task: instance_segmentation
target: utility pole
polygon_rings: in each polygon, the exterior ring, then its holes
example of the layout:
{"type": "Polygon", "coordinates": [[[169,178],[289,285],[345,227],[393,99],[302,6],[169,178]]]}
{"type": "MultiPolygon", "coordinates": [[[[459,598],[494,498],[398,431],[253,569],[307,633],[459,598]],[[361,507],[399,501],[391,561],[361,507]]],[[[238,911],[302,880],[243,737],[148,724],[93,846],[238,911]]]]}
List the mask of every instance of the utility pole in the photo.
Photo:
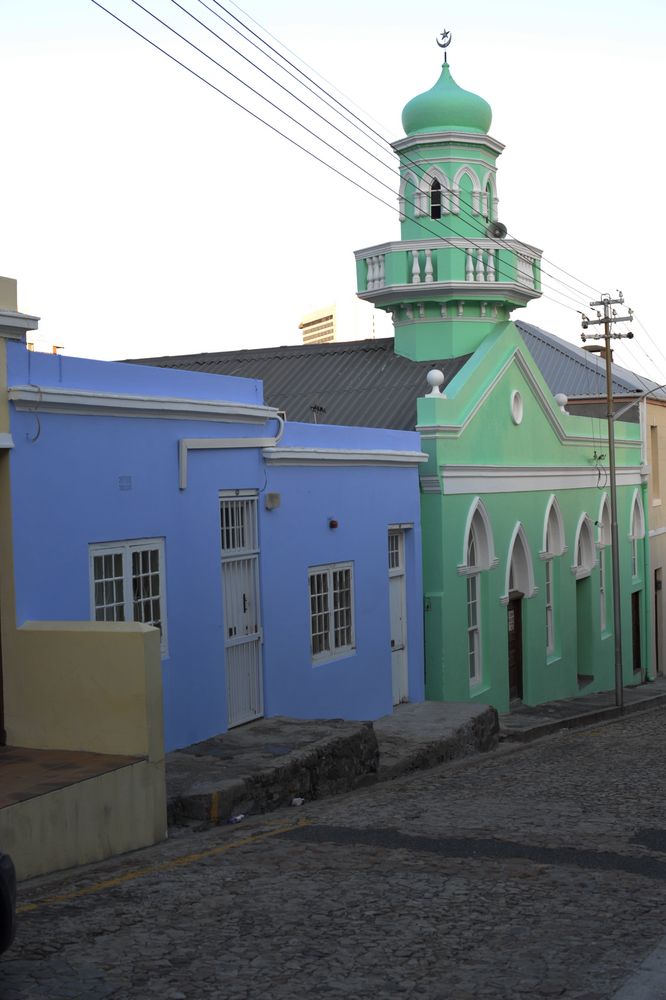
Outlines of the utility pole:
{"type": "Polygon", "coordinates": [[[605,357],[608,437],[611,507],[611,537],[615,671],[615,689],[616,707],[623,709],[623,682],[620,583],[617,505],[617,491],[615,453],[612,373],[611,362],[612,358],[610,344],[611,339],[633,338],[633,333],[629,332],[625,334],[612,332],[612,324],[620,322],[631,321],[634,317],[630,308],[628,316],[619,317],[613,306],[624,303],[623,295],[618,291],[618,298],[614,299],[608,294],[602,294],[600,301],[590,303],[591,307],[596,308],[597,319],[592,320],[583,314],[582,327],[585,332],[590,326],[603,325],[605,332],[596,334],[582,333],[581,340],[603,340],[605,357]],[[603,307],[602,314],[597,307],[603,307]]]}

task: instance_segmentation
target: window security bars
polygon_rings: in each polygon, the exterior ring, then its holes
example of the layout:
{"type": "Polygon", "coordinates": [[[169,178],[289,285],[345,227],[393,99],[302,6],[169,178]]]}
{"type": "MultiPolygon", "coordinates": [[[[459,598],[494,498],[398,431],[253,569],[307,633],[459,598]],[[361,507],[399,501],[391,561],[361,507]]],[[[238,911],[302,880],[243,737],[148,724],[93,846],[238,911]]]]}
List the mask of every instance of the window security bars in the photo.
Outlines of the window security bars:
{"type": "Polygon", "coordinates": [[[221,499],[221,545],[223,557],[242,552],[257,551],[258,545],[256,507],[256,496],[229,499],[225,498],[221,499]]]}

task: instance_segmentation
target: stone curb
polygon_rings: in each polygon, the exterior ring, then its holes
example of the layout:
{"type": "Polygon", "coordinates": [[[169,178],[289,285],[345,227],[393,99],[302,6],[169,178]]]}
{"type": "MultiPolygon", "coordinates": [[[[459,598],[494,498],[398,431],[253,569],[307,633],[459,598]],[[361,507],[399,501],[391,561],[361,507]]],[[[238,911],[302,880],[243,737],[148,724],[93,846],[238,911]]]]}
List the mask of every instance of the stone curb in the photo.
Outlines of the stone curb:
{"type": "Polygon", "coordinates": [[[169,826],[192,820],[216,824],[226,822],[235,815],[262,813],[290,805],[293,798],[301,797],[309,801],[357,788],[360,779],[376,774],[379,758],[377,737],[371,722],[359,724],[354,732],[335,737],[326,737],[303,749],[295,750],[280,758],[279,762],[247,776],[219,782],[215,789],[173,797],[167,801],[167,818],[169,826]]]}
{"type": "Polygon", "coordinates": [[[632,702],[625,702],[622,710],[616,706],[607,706],[564,718],[538,722],[520,729],[505,728],[505,721],[500,715],[500,737],[501,741],[522,742],[530,742],[544,736],[550,735],[558,731],[580,728],[593,723],[608,721],[639,712],[650,710],[666,703],[666,694],[658,694],[632,702]]]}
{"type": "Polygon", "coordinates": [[[443,763],[479,753],[487,752],[495,748],[499,741],[499,719],[497,711],[490,705],[483,712],[459,726],[455,732],[441,739],[428,741],[411,750],[407,750],[400,760],[386,767],[382,767],[381,758],[381,739],[380,743],[380,763],[376,781],[388,781],[416,770],[431,768],[443,763]]]}
{"type": "Polygon", "coordinates": [[[496,710],[489,706],[486,710],[461,725],[446,737],[412,746],[406,740],[404,756],[386,768],[381,768],[381,746],[372,722],[361,723],[355,733],[325,738],[301,750],[296,750],[281,758],[278,763],[248,776],[219,782],[215,789],[171,797],[167,804],[168,826],[179,825],[194,821],[207,824],[227,823],[234,815],[260,814],[290,805],[293,799],[300,797],[310,801],[390,780],[407,773],[436,766],[444,762],[491,750],[497,745],[499,738],[499,722],[496,710]]]}

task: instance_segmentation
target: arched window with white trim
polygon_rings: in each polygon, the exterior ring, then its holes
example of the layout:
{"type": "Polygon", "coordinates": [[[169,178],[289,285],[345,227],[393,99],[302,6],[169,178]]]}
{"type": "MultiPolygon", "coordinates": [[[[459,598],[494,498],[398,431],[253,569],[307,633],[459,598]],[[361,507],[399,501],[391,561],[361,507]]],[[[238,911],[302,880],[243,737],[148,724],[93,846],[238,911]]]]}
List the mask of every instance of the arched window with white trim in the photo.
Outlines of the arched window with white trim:
{"type": "Polygon", "coordinates": [[[602,499],[597,523],[598,529],[599,581],[600,627],[602,634],[606,632],[608,627],[608,548],[611,543],[611,522],[608,498],[605,494],[602,499]]]}
{"type": "Polygon", "coordinates": [[[645,523],[643,507],[641,501],[640,492],[636,490],[632,499],[630,538],[632,545],[632,577],[638,577],[641,570],[639,541],[645,537],[645,523]]]}
{"type": "Polygon", "coordinates": [[[418,199],[419,194],[417,178],[413,172],[407,171],[402,177],[399,190],[399,206],[400,222],[404,221],[408,217],[412,216],[416,217],[423,214],[420,210],[418,199]]]}
{"type": "Polygon", "coordinates": [[[469,681],[471,686],[477,686],[482,680],[481,609],[481,573],[494,564],[494,554],[492,533],[487,513],[481,500],[476,498],[469,511],[465,535],[463,562],[459,569],[466,577],[466,598],[467,634],[469,681]]]}
{"type": "Polygon", "coordinates": [[[442,190],[440,182],[435,178],[432,182],[430,189],[430,216],[432,220],[440,219],[442,214],[442,190]]]}
{"type": "Polygon", "coordinates": [[[592,524],[588,515],[584,513],[580,518],[577,529],[574,552],[575,556],[573,571],[578,580],[589,576],[596,563],[595,547],[592,524]]]}
{"type": "Polygon", "coordinates": [[[546,509],[542,557],[545,561],[545,603],[546,649],[547,655],[552,655],[555,651],[557,643],[556,588],[556,576],[559,571],[556,560],[566,551],[564,531],[562,516],[557,498],[553,495],[550,499],[546,509]]]}
{"type": "Polygon", "coordinates": [[[507,564],[506,593],[508,599],[513,592],[518,592],[527,597],[531,597],[535,591],[533,567],[529,546],[523,525],[519,522],[515,526],[510,543],[507,564]]]}

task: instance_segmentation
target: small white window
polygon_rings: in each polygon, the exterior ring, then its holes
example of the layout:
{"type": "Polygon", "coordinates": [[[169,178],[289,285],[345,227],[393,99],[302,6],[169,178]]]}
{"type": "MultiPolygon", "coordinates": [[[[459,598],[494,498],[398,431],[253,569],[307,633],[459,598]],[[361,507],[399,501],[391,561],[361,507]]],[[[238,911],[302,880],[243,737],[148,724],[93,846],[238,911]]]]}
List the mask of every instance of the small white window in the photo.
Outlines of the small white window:
{"type": "Polygon", "coordinates": [[[553,653],[555,649],[555,635],[554,620],[553,597],[553,559],[548,559],[545,564],[545,599],[546,621],[546,651],[549,655],[553,653]]]}
{"type": "Polygon", "coordinates": [[[388,537],[388,556],[389,570],[402,571],[403,567],[402,544],[402,531],[398,530],[389,530],[388,537]]]}
{"type": "Polygon", "coordinates": [[[605,495],[602,499],[598,521],[599,572],[600,627],[602,635],[607,631],[608,625],[607,607],[608,599],[607,558],[607,548],[611,543],[611,522],[608,499],[605,495]]]}
{"type": "Polygon", "coordinates": [[[640,572],[639,551],[639,540],[645,537],[645,524],[644,515],[639,493],[635,491],[632,504],[631,526],[630,537],[632,546],[631,550],[632,570],[632,577],[638,577],[640,572]]]}
{"type": "MultiPolygon", "coordinates": [[[[467,619],[469,680],[472,685],[480,683],[481,678],[480,618],[479,613],[479,596],[480,576],[478,572],[473,572],[467,579],[467,619]]],[[[477,567],[477,544],[474,520],[469,531],[466,558],[468,567],[472,570],[477,567]]]]}
{"type": "Polygon", "coordinates": [[[133,621],[153,625],[160,630],[162,656],[166,656],[167,650],[165,613],[166,607],[164,569],[164,545],[161,539],[142,540],[94,544],[90,545],[91,616],[94,621],[118,622],[133,621]]]}
{"type": "Polygon", "coordinates": [[[353,566],[350,562],[310,568],[309,572],[311,651],[313,662],[331,659],[354,650],[353,566]]]}

